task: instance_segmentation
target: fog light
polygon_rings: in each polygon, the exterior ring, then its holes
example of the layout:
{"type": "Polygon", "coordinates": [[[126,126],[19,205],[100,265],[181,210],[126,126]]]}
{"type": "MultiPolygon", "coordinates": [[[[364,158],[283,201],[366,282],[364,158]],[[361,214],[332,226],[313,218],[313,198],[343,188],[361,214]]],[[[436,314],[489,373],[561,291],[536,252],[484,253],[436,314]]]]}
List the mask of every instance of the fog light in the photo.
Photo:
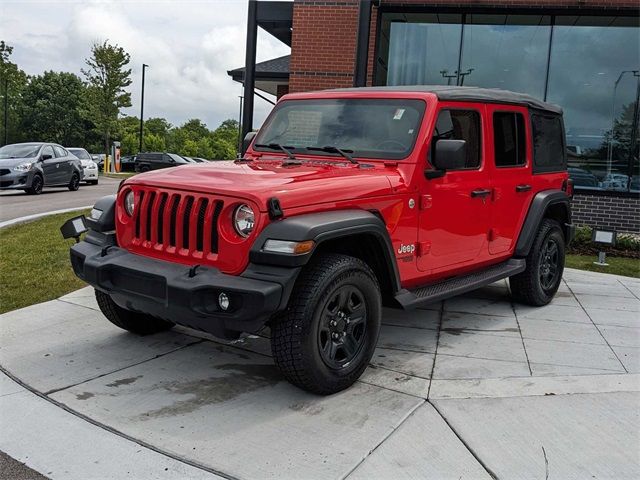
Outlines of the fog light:
{"type": "Polygon", "coordinates": [[[221,310],[225,311],[229,308],[230,304],[230,301],[228,296],[224,292],[219,294],[218,301],[219,307],[220,305],[221,310]]]}

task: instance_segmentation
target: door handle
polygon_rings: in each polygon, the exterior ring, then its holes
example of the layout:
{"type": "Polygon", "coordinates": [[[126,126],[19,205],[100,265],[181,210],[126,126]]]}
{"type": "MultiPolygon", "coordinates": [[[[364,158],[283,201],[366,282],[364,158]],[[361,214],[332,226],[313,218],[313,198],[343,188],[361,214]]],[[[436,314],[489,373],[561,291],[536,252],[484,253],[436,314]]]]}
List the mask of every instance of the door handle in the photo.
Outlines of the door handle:
{"type": "Polygon", "coordinates": [[[476,189],[478,190],[474,190],[470,193],[472,198],[481,197],[485,197],[491,194],[491,190],[489,189],[476,189]]]}
{"type": "Polygon", "coordinates": [[[526,192],[531,190],[532,188],[532,186],[527,184],[520,184],[515,187],[516,192],[526,192]]]}

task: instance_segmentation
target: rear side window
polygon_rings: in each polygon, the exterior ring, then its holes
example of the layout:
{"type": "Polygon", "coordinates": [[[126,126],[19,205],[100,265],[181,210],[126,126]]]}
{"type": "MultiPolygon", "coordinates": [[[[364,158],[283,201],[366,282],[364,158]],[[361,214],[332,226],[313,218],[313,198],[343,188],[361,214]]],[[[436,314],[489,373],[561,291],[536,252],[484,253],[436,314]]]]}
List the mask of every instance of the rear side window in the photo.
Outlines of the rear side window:
{"type": "Polygon", "coordinates": [[[533,173],[566,171],[566,157],[564,135],[564,130],[561,116],[544,113],[532,113],[531,116],[533,143],[534,163],[533,173]]]}
{"type": "Polygon", "coordinates": [[[493,116],[495,163],[496,167],[507,167],[522,166],[526,164],[526,141],[524,119],[522,114],[515,112],[495,112],[493,116]]]}
{"type": "Polygon", "coordinates": [[[162,159],[162,154],[139,154],[137,158],[138,161],[155,162],[161,161],[162,159]]]}
{"type": "Polygon", "coordinates": [[[434,150],[436,142],[441,139],[466,140],[466,156],[465,169],[472,169],[479,168],[481,157],[481,144],[480,137],[481,133],[480,122],[480,116],[478,112],[473,110],[443,110],[439,113],[433,135],[431,146],[434,150]]]}

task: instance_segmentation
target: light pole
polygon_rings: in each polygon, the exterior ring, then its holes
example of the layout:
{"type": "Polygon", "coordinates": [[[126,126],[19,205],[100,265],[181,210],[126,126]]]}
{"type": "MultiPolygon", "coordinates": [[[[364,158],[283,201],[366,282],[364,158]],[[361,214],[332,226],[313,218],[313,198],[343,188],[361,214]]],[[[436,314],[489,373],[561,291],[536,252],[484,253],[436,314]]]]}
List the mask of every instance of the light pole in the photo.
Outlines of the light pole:
{"type": "Polygon", "coordinates": [[[8,77],[5,77],[4,82],[4,140],[3,145],[8,145],[8,77]]]}
{"type": "Polygon", "coordinates": [[[143,125],[144,121],[143,119],[144,99],[145,77],[145,69],[149,67],[148,65],[143,63],[142,70],[142,85],[141,94],[140,121],[139,144],[139,153],[142,152],[143,146],[143,125]]]}
{"type": "Polygon", "coordinates": [[[614,84],[611,112],[611,126],[607,157],[607,174],[611,173],[613,150],[613,144],[615,124],[615,103],[617,91],[618,86],[624,74],[629,73],[633,73],[635,77],[640,72],[637,70],[622,70],[614,84]]]}

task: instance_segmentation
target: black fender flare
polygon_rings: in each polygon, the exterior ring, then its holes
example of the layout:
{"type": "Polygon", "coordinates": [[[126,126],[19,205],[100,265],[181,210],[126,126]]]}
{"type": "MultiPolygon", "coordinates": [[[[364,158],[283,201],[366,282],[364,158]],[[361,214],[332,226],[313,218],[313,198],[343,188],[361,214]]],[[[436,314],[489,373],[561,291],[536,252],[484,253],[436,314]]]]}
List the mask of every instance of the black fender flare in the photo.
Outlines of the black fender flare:
{"type": "Polygon", "coordinates": [[[383,256],[384,263],[394,294],[401,289],[400,278],[390,237],[385,225],[381,218],[370,211],[353,209],[297,215],[274,222],[265,227],[254,242],[250,252],[250,263],[257,264],[275,265],[286,267],[302,267],[308,263],[316,249],[326,241],[358,234],[367,234],[373,236],[377,241],[383,256]],[[311,240],[315,242],[313,250],[305,254],[297,255],[269,252],[263,250],[265,243],[269,239],[295,241],[299,242],[311,240]]]}
{"type": "Polygon", "coordinates": [[[571,224],[571,212],[570,199],[564,191],[558,190],[545,190],[536,194],[529,208],[526,218],[519,235],[514,254],[515,257],[526,257],[529,253],[540,225],[548,209],[553,205],[561,205],[565,210],[565,222],[561,226],[568,244],[572,237],[573,228],[571,224]]]}

